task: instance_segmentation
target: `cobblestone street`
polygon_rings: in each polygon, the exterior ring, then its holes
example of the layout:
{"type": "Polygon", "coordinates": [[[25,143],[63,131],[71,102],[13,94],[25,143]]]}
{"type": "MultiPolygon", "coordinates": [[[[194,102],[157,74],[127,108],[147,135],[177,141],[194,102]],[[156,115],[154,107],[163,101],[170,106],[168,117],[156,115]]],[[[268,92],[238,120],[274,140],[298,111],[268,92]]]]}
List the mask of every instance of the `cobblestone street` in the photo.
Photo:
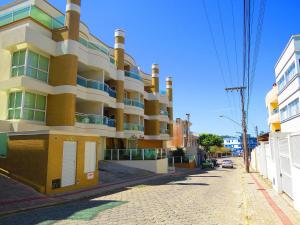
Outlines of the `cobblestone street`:
{"type": "MultiPolygon", "coordinates": [[[[174,176],[170,178],[165,178],[133,187],[129,187],[125,190],[113,193],[109,195],[48,208],[43,208],[18,214],[0,218],[0,224],[25,224],[23,225],[36,224],[112,224],[183,224],[224,225],[254,224],[269,225],[273,225],[282,224],[280,220],[259,191],[254,185],[254,181],[248,180],[252,178],[244,173],[238,160],[234,169],[225,169],[219,168],[215,170],[198,172],[187,176],[174,176]]],[[[290,210],[285,212],[289,215],[295,215],[291,219],[295,224],[299,224],[298,215],[290,210]]]]}

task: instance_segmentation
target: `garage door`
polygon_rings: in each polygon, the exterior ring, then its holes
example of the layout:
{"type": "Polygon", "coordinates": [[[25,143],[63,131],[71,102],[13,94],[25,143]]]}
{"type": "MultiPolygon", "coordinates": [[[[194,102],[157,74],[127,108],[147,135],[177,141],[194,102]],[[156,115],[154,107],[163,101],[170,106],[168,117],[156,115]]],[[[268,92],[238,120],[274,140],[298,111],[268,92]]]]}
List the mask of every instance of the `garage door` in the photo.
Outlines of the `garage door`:
{"type": "Polygon", "coordinates": [[[75,184],[76,174],[76,159],[77,143],[75,142],[65,141],[63,145],[63,154],[62,171],[61,186],[63,187],[73,185],[75,184]]]}

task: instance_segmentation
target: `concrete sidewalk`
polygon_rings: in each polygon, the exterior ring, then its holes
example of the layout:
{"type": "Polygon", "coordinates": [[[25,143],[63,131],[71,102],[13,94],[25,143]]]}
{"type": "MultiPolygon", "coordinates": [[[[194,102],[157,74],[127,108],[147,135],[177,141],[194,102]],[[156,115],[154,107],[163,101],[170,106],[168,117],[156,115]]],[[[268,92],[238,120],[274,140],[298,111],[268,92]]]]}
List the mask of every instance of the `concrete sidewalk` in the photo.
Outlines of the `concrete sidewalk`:
{"type": "Polygon", "coordinates": [[[295,210],[291,205],[291,201],[284,197],[284,195],[276,193],[272,188],[259,174],[255,173],[245,174],[247,173],[241,173],[241,179],[243,191],[243,204],[245,225],[247,224],[254,225],[292,225],[292,224],[296,225],[300,224],[300,213],[295,210]]]}

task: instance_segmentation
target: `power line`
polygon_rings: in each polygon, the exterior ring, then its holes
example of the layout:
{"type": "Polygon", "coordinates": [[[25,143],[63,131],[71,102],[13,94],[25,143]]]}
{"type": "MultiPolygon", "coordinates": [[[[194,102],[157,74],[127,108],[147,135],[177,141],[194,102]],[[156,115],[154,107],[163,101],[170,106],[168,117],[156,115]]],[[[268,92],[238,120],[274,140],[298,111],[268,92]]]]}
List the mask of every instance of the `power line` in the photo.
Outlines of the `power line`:
{"type": "MultiPolygon", "coordinates": [[[[208,25],[209,31],[212,41],[214,50],[217,60],[220,72],[221,72],[221,75],[223,82],[225,88],[227,86],[227,82],[226,82],[224,70],[222,65],[220,55],[217,47],[216,42],[213,31],[211,22],[209,18],[208,12],[205,0],[203,0],[202,3],[206,20],[208,25]]],[[[227,100],[229,105],[231,114],[233,115],[233,112],[231,108],[232,108],[232,104],[230,99],[228,95],[226,95],[227,100]]]]}
{"type": "Polygon", "coordinates": [[[253,89],[253,84],[255,79],[256,73],[257,60],[258,60],[259,53],[261,41],[263,26],[264,22],[264,18],[266,7],[266,0],[261,0],[260,3],[259,15],[257,24],[257,28],[254,49],[252,66],[251,70],[250,87],[250,96],[251,96],[253,89]]]}
{"type": "Polygon", "coordinates": [[[235,20],[234,9],[233,0],[230,1],[231,6],[231,10],[232,22],[233,30],[234,44],[235,56],[236,72],[237,80],[239,84],[240,79],[239,81],[239,72],[238,59],[237,48],[236,31],[236,25],[235,20]]]}
{"type": "MultiPolygon", "coordinates": [[[[218,0],[217,3],[217,7],[219,18],[220,25],[221,29],[221,31],[223,42],[225,52],[227,67],[230,80],[230,84],[232,87],[233,83],[233,77],[229,55],[227,40],[225,33],[224,23],[223,16],[221,8],[220,0],[218,0]]],[[[230,105],[231,103],[231,99],[232,97],[233,107],[236,108],[237,108],[236,100],[235,96],[231,96],[230,99],[230,105]]],[[[235,111],[235,117],[237,116],[236,111],[237,110],[231,110],[232,117],[235,111]]],[[[236,45],[234,46],[236,47],[236,45]]],[[[236,48],[235,49],[236,52],[236,48]]]]}
{"type": "Polygon", "coordinates": [[[228,51],[227,43],[225,35],[224,25],[223,22],[223,18],[220,5],[220,1],[218,0],[217,3],[217,5],[219,17],[221,28],[222,37],[225,51],[226,60],[229,74],[231,86],[233,84],[232,81],[232,77],[231,68],[229,60],[229,56],[228,51]]]}

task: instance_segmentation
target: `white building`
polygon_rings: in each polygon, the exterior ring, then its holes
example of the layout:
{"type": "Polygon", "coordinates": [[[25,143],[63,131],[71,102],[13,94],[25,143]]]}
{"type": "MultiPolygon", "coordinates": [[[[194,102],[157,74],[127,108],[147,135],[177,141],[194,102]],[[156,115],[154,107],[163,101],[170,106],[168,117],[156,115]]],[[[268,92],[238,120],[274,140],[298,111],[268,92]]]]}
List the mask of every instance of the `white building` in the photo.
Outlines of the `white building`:
{"type": "Polygon", "coordinates": [[[275,71],[276,81],[278,88],[278,102],[280,115],[281,125],[281,132],[295,132],[300,131],[300,107],[299,103],[300,91],[300,68],[299,64],[300,54],[300,35],[293,35],[290,39],[286,47],[280,57],[275,66],[275,71]]]}

